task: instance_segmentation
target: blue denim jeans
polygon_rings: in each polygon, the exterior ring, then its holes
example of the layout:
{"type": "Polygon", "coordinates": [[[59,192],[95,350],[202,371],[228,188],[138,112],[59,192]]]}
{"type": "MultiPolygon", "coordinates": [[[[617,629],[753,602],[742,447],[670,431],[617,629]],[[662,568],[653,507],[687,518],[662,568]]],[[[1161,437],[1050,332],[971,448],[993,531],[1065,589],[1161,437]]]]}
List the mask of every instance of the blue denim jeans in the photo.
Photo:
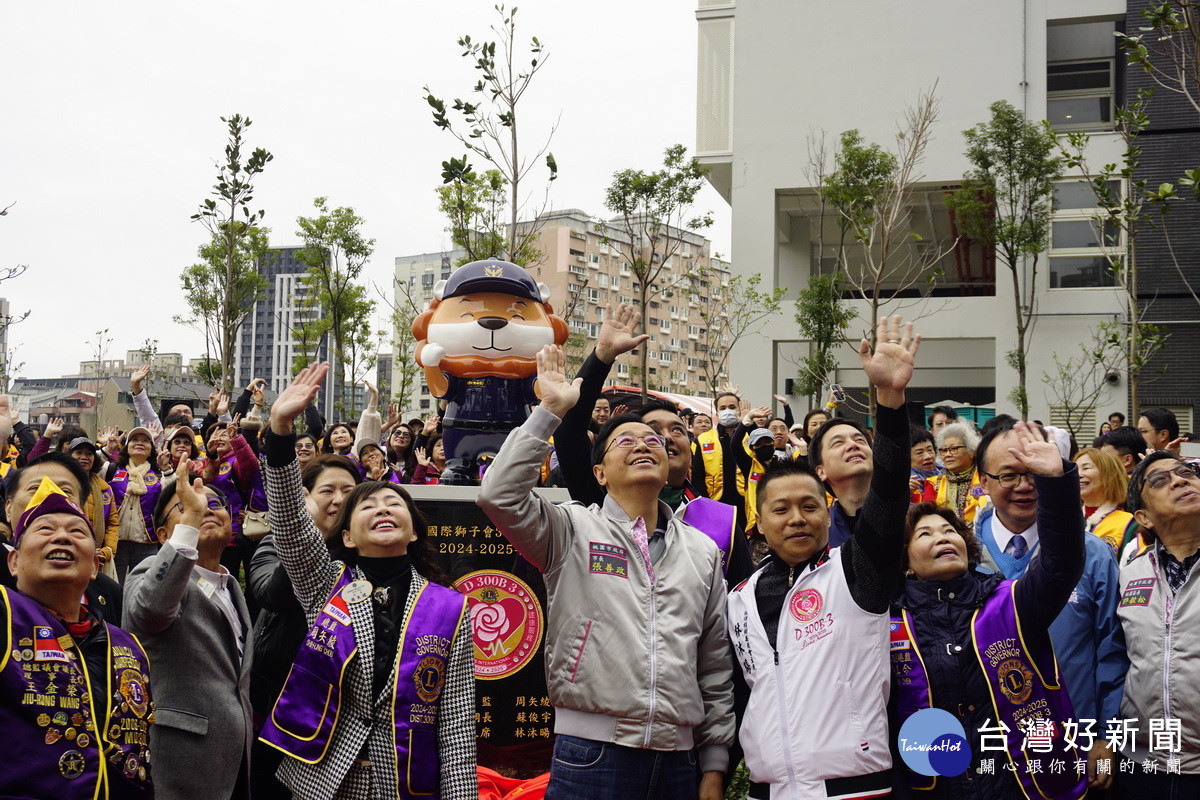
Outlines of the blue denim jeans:
{"type": "Polygon", "coordinates": [[[632,748],[577,737],[557,735],[545,800],[677,800],[695,800],[698,789],[698,764],[695,750],[668,752],[632,748]]]}

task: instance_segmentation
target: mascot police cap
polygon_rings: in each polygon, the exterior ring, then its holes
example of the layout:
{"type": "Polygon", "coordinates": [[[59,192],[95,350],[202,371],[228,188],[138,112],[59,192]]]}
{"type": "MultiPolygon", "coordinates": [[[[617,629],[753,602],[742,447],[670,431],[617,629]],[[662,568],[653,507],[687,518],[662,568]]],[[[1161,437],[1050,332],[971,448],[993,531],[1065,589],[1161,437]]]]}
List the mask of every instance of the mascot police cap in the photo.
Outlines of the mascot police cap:
{"type": "Polygon", "coordinates": [[[550,290],[543,284],[536,283],[526,269],[512,263],[495,259],[470,262],[458,268],[448,280],[442,281],[434,288],[434,295],[437,299],[442,300],[473,293],[503,293],[525,298],[537,302],[548,302],[550,290]]]}

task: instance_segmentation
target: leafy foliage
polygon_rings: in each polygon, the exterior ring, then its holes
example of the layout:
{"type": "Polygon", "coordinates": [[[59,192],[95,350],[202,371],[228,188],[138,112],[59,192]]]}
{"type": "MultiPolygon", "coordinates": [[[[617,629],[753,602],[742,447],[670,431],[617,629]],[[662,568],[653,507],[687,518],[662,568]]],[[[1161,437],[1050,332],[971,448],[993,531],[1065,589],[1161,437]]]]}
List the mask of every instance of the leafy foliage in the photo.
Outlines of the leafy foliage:
{"type": "MultiPolygon", "coordinates": [[[[727,364],[730,353],[738,341],[757,331],[770,316],[779,313],[787,289],[780,287],[767,291],[761,288],[762,274],[748,276],[736,275],[729,277],[728,286],[720,288],[720,301],[716,299],[718,289],[715,283],[712,287],[713,303],[699,307],[699,315],[703,323],[699,340],[702,346],[700,362],[704,378],[715,394],[720,383],[727,378],[727,364]]],[[[695,288],[688,286],[690,296],[695,297],[695,288]]]]}
{"type": "Polygon", "coordinates": [[[819,395],[828,381],[828,376],[838,365],[833,353],[834,348],[845,341],[847,328],[857,316],[857,312],[843,301],[840,273],[810,275],[807,287],[801,290],[795,302],[795,318],[801,334],[812,342],[810,353],[799,361],[799,372],[795,392],[802,395],[819,395]]]}

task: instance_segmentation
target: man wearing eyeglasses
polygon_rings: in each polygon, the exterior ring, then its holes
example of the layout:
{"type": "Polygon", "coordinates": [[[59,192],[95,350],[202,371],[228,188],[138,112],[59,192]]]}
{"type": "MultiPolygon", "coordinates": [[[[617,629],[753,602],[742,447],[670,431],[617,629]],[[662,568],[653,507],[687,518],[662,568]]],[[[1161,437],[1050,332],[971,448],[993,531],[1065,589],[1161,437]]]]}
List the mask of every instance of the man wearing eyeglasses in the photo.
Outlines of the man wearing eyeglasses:
{"type": "MultiPolygon", "coordinates": [[[[1087,534],[1084,572],[1065,607],[1049,628],[1062,681],[1070,696],[1076,720],[1096,720],[1093,731],[1098,736],[1088,756],[1089,786],[1105,788],[1112,775],[1099,773],[1099,760],[1111,757],[1103,738],[1106,720],[1118,717],[1122,685],[1128,661],[1120,644],[1116,619],[1118,591],[1118,567],[1111,549],[1101,538],[1087,534]]],[[[1020,578],[1038,552],[1038,499],[1050,505],[1056,498],[1038,498],[1032,476],[1010,450],[1018,445],[1011,419],[997,425],[984,435],[976,451],[977,467],[990,502],[977,512],[973,528],[982,550],[981,567],[1003,573],[1008,580],[1020,578]]],[[[1085,739],[1077,739],[1084,746],[1090,744],[1085,739]]],[[[1074,465],[1064,462],[1065,468],[1074,469],[1074,465]]]]}
{"type": "Polygon", "coordinates": [[[124,595],[124,627],[139,637],[150,659],[152,682],[155,686],[155,723],[149,731],[157,799],[218,800],[248,797],[247,780],[252,727],[249,685],[252,622],[238,582],[221,564],[221,557],[233,531],[227,500],[213,487],[189,481],[186,454],[179,464],[176,481],[164,487],[152,516],[162,548],[128,574],[124,595]]]}
{"type": "Polygon", "coordinates": [[[722,779],[734,733],[730,650],[725,631],[724,584],[719,548],[710,539],[681,521],[659,495],[668,478],[667,440],[637,415],[618,415],[604,425],[592,451],[593,475],[608,494],[600,505],[551,504],[533,492],[552,435],[565,413],[579,401],[581,380],[565,378],[566,359],[560,348],[546,348],[537,355],[540,404],[522,426],[511,433],[484,478],[477,503],[518,551],[544,574],[548,598],[546,666],[548,692],[555,711],[555,750],[546,797],[580,799],[636,795],[640,798],[698,797],[709,800],[722,797],[722,779]]]}
{"type": "Polygon", "coordinates": [[[1193,566],[1200,560],[1200,480],[1195,469],[1167,450],[1157,450],[1138,464],[1131,477],[1126,504],[1150,542],[1121,569],[1118,617],[1130,660],[1119,717],[1138,721],[1135,740],[1121,750],[1131,763],[1117,777],[1118,789],[1131,797],[1200,797],[1200,658],[1200,608],[1197,604],[1200,578],[1193,566]]]}

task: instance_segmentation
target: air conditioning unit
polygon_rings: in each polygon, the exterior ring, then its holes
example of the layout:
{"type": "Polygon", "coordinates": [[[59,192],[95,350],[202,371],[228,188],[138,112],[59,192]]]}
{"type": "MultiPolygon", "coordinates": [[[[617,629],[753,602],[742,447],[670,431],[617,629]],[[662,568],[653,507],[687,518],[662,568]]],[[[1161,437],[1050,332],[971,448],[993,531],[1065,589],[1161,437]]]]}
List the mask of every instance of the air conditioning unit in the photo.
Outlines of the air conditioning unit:
{"type": "Polygon", "coordinates": [[[585,256],[579,255],[581,256],[576,256],[577,261],[580,263],[586,263],[586,259],[585,256]]]}

